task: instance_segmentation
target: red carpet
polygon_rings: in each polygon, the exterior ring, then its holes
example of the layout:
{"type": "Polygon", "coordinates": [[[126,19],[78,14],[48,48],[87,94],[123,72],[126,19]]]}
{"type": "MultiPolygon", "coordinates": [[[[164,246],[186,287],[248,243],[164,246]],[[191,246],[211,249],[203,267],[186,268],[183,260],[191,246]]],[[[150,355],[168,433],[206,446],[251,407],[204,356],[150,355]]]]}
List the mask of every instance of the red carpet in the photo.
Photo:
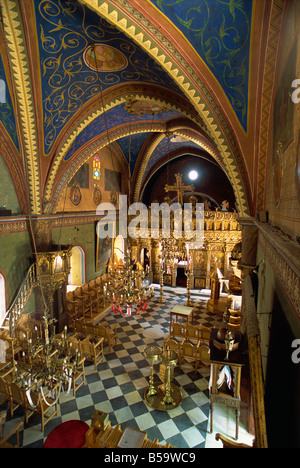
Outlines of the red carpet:
{"type": "Polygon", "coordinates": [[[89,428],[88,424],[82,421],[78,420],[71,420],[61,424],[52,430],[48,436],[44,444],[43,448],[82,448],[85,443],[85,434],[89,428]]]}

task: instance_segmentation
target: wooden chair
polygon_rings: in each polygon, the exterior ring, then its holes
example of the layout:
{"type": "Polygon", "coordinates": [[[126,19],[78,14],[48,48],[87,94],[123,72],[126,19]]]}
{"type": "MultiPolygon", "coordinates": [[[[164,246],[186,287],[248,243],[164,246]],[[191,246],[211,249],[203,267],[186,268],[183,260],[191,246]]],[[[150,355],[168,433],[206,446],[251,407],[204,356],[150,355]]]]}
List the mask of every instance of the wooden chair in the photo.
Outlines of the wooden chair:
{"type": "Polygon", "coordinates": [[[82,334],[86,336],[87,335],[86,330],[86,324],[83,322],[79,320],[75,320],[77,321],[74,321],[74,331],[82,334]]]}
{"type": "Polygon", "coordinates": [[[119,424],[117,424],[113,430],[109,435],[106,441],[106,447],[109,448],[117,448],[120,440],[121,440],[123,433],[123,432],[121,429],[121,425],[119,424]]]}
{"type": "Polygon", "coordinates": [[[201,325],[200,325],[198,329],[198,338],[200,342],[201,343],[205,342],[203,343],[209,344],[210,339],[211,335],[211,329],[208,328],[201,325]]]}
{"type": "Polygon", "coordinates": [[[76,372],[70,372],[68,376],[72,381],[73,393],[74,398],[76,396],[76,392],[81,386],[85,385],[85,373],[84,366],[85,358],[82,358],[79,363],[77,367],[76,372]]]}
{"type": "Polygon", "coordinates": [[[5,401],[7,401],[9,405],[11,417],[13,417],[13,414],[15,410],[19,407],[19,403],[15,403],[12,396],[10,386],[11,385],[7,382],[6,382],[4,378],[0,377],[0,393],[4,400],[5,401]]]}
{"type": "Polygon", "coordinates": [[[210,349],[208,345],[206,344],[200,344],[198,347],[198,361],[206,365],[210,365],[211,361],[210,356],[210,349]]]}
{"type": "Polygon", "coordinates": [[[75,289],[73,293],[74,295],[74,301],[77,301],[78,303],[77,307],[78,309],[78,313],[77,318],[79,318],[83,316],[84,304],[84,295],[82,294],[81,287],[79,287],[75,289]]]}
{"type": "Polygon", "coordinates": [[[164,342],[163,348],[164,346],[164,351],[169,347],[171,351],[174,351],[179,357],[180,349],[180,344],[178,341],[171,338],[167,338],[164,342]]]}
{"type": "Polygon", "coordinates": [[[185,331],[185,327],[183,327],[183,325],[177,322],[172,322],[170,325],[170,337],[175,337],[184,338],[186,334],[185,331]]]}
{"type": "Polygon", "coordinates": [[[77,348],[78,352],[80,349],[80,341],[79,337],[82,334],[76,333],[75,334],[68,337],[66,341],[67,347],[69,351],[70,354],[75,354],[77,348]]]}
{"type": "Polygon", "coordinates": [[[186,324],[185,329],[185,338],[186,338],[191,341],[195,344],[197,344],[199,340],[199,329],[193,325],[191,324],[186,324]]]}
{"type": "Polygon", "coordinates": [[[6,412],[4,412],[0,414],[0,448],[20,448],[20,439],[19,434],[20,430],[24,428],[24,423],[21,421],[7,434],[4,436],[2,431],[2,427],[5,421],[6,417],[6,412]],[[16,434],[16,444],[12,444],[8,442],[11,437],[16,434]]]}
{"type": "Polygon", "coordinates": [[[107,448],[107,442],[108,438],[112,435],[113,431],[113,428],[111,427],[111,423],[110,420],[104,431],[101,431],[97,437],[96,438],[97,442],[97,446],[104,448],[107,448]]]}
{"type": "Polygon", "coordinates": [[[100,283],[95,280],[91,280],[88,284],[89,286],[89,290],[91,294],[91,298],[93,310],[94,312],[98,313],[102,307],[104,307],[105,303],[104,298],[102,286],[100,283]]]}
{"type": "Polygon", "coordinates": [[[96,325],[96,336],[99,338],[103,337],[104,339],[104,344],[108,344],[109,348],[109,352],[111,352],[112,346],[116,345],[117,343],[117,335],[116,331],[117,327],[117,323],[112,327],[110,327],[106,326],[105,322],[102,324],[96,325]]]}
{"type": "Polygon", "coordinates": [[[44,432],[44,427],[53,417],[58,415],[58,407],[57,388],[59,384],[57,384],[52,391],[48,391],[44,395],[40,390],[39,394],[33,392],[30,394],[33,405],[28,403],[27,407],[31,412],[29,417],[33,414],[38,414],[41,418],[41,431],[44,432]]]}
{"type": "Polygon", "coordinates": [[[82,315],[85,317],[92,318],[93,316],[93,308],[92,293],[89,289],[89,285],[88,284],[84,284],[81,289],[82,297],[82,315]]]}
{"type": "Polygon", "coordinates": [[[81,355],[87,360],[91,360],[93,361],[95,370],[97,370],[98,363],[102,362],[102,361],[104,357],[103,352],[103,345],[104,339],[103,337],[95,341],[92,340],[94,339],[89,339],[87,338],[83,340],[79,343],[81,355]]]}
{"type": "Polygon", "coordinates": [[[86,337],[92,336],[90,337],[95,337],[96,335],[96,328],[97,326],[92,324],[86,323],[85,326],[85,330],[84,334],[86,335],[86,337]]]}
{"type": "Polygon", "coordinates": [[[195,368],[195,373],[197,373],[198,366],[199,362],[198,350],[198,346],[197,344],[193,344],[184,340],[180,345],[179,348],[179,366],[181,370],[182,365],[187,364],[191,365],[195,368]]]}
{"type": "Polygon", "coordinates": [[[216,433],[215,438],[218,442],[219,440],[222,442],[223,446],[223,448],[245,448],[247,449],[254,448],[254,443],[253,446],[250,446],[246,444],[236,442],[226,437],[219,433],[216,433]]]}
{"type": "MultiPolygon", "coordinates": [[[[9,336],[8,332],[1,332],[0,335],[0,339],[4,341],[6,350],[5,362],[4,363],[0,363],[0,372],[10,366],[14,361],[15,360],[15,356],[20,354],[22,350],[22,349],[18,342],[17,337],[13,338],[9,336]]],[[[25,338],[23,334],[23,338],[25,341],[25,338]]]]}
{"type": "Polygon", "coordinates": [[[12,382],[9,386],[13,403],[17,406],[14,408],[20,407],[24,408],[25,416],[25,423],[28,424],[29,418],[33,413],[33,412],[30,408],[29,402],[26,393],[25,389],[21,389],[16,383],[12,382]]]}

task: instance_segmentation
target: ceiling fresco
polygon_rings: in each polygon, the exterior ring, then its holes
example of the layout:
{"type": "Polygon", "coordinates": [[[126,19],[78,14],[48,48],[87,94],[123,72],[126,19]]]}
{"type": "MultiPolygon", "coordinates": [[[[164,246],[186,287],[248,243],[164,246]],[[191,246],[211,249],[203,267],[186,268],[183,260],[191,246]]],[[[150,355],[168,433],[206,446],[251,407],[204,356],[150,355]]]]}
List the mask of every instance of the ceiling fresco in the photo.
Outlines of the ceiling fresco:
{"type": "MultiPolygon", "coordinates": [[[[45,156],[49,153],[59,133],[71,118],[82,106],[85,102],[109,88],[122,83],[141,82],[159,85],[174,90],[175,84],[161,68],[138,47],[126,38],[126,36],[101,18],[97,16],[77,2],[52,2],[48,0],[43,0],[35,3],[36,17],[41,68],[42,86],[42,95],[44,119],[44,134],[45,156]]],[[[90,131],[85,133],[90,139],[90,131]]],[[[99,106],[103,105],[99,97],[99,106]]],[[[180,89],[175,90],[181,94],[180,89]]]]}
{"type": "MultiPolygon", "coordinates": [[[[125,108],[126,103],[115,107],[107,111],[105,120],[102,114],[94,120],[77,136],[75,141],[65,157],[65,161],[71,158],[76,152],[85,142],[90,140],[95,136],[106,132],[108,126],[109,128],[119,126],[123,124],[128,124],[128,129],[133,124],[141,120],[141,116],[130,114],[125,108]]],[[[182,115],[182,114],[176,111],[168,111],[160,113],[155,116],[155,120],[165,121],[182,115]]],[[[130,137],[122,138],[123,143],[121,145],[123,149],[125,157],[129,160],[129,146],[131,147],[132,163],[135,164],[138,154],[133,158],[132,147],[134,145],[129,145],[130,137]],[[124,138],[127,143],[128,144],[124,144],[124,138]]],[[[147,121],[151,124],[153,117],[152,113],[143,115],[143,120],[147,121]]],[[[136,147],[136,142],[140,139],[138,134],[132,136],[131,141],[134,137],[134,144],[136,147]]]]}
{"type": "MultiPolygon", "coordinates": [[[[257,72],[253,66],[255,59],[262,56],[268,18],[273,21],[269,2],[265,0],[76,0],[1,0],[0,45],[0,149],[5,147],[0,154],[7,164],[23,210],[39,215],[43,214],[46,206],[55,208],[65,188],[78,169],[95,153],[111,143],[131,176],[134,196],[137,202],[150,173],[171,155],[206,152],[224,172],[234,191],[240,216],[248,216],[255,207],[255,186],[257,174],[253,153],[258,150],[253,143],[256,136],[255,119],[249,119],[257,109],[257,72]],[[28,176],[19,170],[26,165],[28,176]],[[180,140],[166,137],[170,132],[180,140]]],[[[272,35],[272,52],[278,45],[278,35],[272,35]]]]}
{"type": "Polygon", "coordinates": [[[248,106],[249,59],[250,53],[250,38],[253,0],[217,0],[212,2],[208,0],[151,0],[182,33],[201,57],[222,86],[243,128],[247,132],[248,106]]]}

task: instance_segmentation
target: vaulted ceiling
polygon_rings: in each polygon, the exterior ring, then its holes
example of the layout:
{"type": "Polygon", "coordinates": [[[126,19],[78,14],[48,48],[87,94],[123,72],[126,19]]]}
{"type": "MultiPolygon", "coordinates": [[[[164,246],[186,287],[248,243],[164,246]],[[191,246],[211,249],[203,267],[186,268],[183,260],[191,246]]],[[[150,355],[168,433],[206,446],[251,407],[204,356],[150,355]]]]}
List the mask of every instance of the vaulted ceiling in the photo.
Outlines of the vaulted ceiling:
{"type": "Polygon", "coordinates": [[[111,145],[116,155],[122,153],[124,162],[130,166],[134,201],[139,199],[150,177],[172,158],[187,154],[210,157],[218,167],[223,170],[233,189],[240,216],[250,216],[263,209],[268,140],[276,63],[285,2],[281,0],[75,0],[22,0],[1,0],[0,63],[0,82],[5,89],[5,99],[0,100],[0,154],[5,160],[16,188],[22,212],[36,214],[53,213],[64,188],[82,164],[107,145],[111,145]]]}

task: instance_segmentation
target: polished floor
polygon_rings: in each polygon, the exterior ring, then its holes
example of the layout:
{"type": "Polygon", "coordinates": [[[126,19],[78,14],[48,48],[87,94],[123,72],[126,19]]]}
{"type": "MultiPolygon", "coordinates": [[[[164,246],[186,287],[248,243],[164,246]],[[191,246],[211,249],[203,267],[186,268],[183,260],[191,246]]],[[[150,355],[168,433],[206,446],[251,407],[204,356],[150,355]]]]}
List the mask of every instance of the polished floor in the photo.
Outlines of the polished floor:
{"type": "MultiPolygon", "coordinates": [[[[221,405],[216,405],[214,416],[214,432],[209,435],[209,397],[208,386],[210,371],[210,366],[201,366],[196,375],[193,368],[188,365],[183,366],[181,370],[176,366],[174,373],[174,382],[181,390],[183,398],[179,407],[168,411],[159,411],[148,406],[144,400],[144,391],[148,387],[150,369],[149,362],[142,356],[146,345],[155,343],[161,346],[169,331],[170,310],[177,304],[184,304],[186,297],[185,290],[167,288],[164,292],[165,304],[158,303],[159,291],[155,290],[155,296],[149,303],[146,311],[130,317],[124,317],[120,314],[116,315],[111,311],[104,319],[110,325],[117,323],[118,343],[110,353],[108,347],[104,349],[105,358],[96,371],[91,363],[85,366],[86,382],[77,392],[75,398],[70,394],[61,394],[59,402],[59,415],[49,422],[42,434],[39,416],[33,414],[21,435],[21,446],[25,448],[41,448],[48,434],[60,423],[70,420],[81,420],[90,424],[92,412],[96,409],[108,412],[112,426],[120,423],[123,430],[128,426],[147,432],[148,439],[158,439],[160,443],[169,442],[173,447],[184,448],[199,448],[222,447],[221,443],[215,440],[215,435],[218,431],[228,437],[235,437],[235,416],[233,411],[221,405]]],[[[195,308],[194,317],[194,324],[202,324],[206,326],[220,328],[222,324],[222,318],[207,311],[206,306],[209,291],[193,291],[192,300],[195,308]]],[[[8,412],[5,433],[20,420],[25,419],[21,408],[15,412],[12,420],[8,412]]],[[[252,444],[252,439],[241,422],[238,442],[252,444]]],[[[159,380],[158,374],[154,379],[159,380]]],[[[158,372],[158,365],[154,369],[158,372]]]]}

